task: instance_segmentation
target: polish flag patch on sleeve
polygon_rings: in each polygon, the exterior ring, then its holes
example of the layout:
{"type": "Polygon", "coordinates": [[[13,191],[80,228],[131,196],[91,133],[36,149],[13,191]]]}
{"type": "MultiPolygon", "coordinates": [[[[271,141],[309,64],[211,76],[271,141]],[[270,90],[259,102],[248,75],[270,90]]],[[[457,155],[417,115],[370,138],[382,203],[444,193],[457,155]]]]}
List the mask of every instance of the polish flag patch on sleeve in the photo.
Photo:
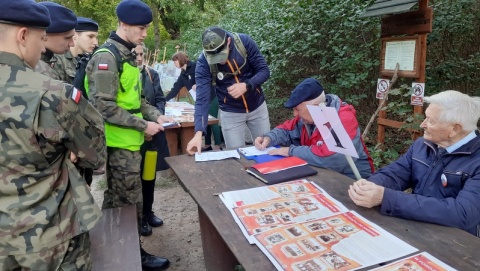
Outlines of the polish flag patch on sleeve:
{"type": "Polygon", "coordinates": [[[74,87],[72,92],[72,96],[71,97],[73,101],[77,104],[78,104],[82,95],[82,92],[76,88],[74,87]]]}
{"type": "Polygon", "coordinates": [[[108,70],[108,64],[104,63],[99,63],[98,65],[98,69],[101,70],[108,70]]]}

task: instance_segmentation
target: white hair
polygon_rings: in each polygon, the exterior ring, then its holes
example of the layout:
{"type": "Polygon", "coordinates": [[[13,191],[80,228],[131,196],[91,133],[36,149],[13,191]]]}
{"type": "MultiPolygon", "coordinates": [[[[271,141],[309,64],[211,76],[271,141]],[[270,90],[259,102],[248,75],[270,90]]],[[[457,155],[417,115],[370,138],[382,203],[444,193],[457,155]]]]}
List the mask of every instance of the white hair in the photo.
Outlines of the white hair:
{"type": "Polygon", "coordinates": [[[318,105],[322,103],[325,103],[326,98],[325,93],[323,90],[322,93],[320,95],[313,99],[309,101],[308,100],[308,104],[318,105]]]}
{"type": "Polygon", "coordinates": [[[477,129],[477,123],[480,118],[480,97],[473,97],[455,90],[447,90],[425,98],[425,101],[430,104],[435,104],[441,107],[441,111],[438,117],[439,121],[450,123],[457,123],[461,125],[464,131],[470,132],[477,129]]]}

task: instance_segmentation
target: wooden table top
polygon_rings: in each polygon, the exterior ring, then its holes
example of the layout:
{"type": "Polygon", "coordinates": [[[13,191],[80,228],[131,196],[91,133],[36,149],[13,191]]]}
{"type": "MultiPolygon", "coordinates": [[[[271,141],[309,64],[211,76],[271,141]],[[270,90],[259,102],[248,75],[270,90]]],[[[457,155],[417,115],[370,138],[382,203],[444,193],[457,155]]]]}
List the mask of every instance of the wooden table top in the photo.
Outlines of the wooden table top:
{"type": "MultiPolygon", "coordinates": [[[[191,196],[207,216],[237,259],[246,270],[276,270],[269,260],[256,245],[250,245],[245,238],[232,216],[218,196],[219,193],[228,191],[246,189],[266,185],[243,170],[245,165],[252,162],[242,159],[231,159],[196,163],[194,156],[181,155],[173,157],[167,157],[166,161],[177,175],[182,186],[191,196]]],[[[357,206],[350,200],[347,190],[354,180],[331,170],[316,168],[319,174],[305,179],[315,182],[333,197],[343,203],[348,209],[353,210],[397,237],[415,247],[420,251],[425,251],[449,265],[459,270],[480,270],[480,239],[462,230],[426,223],[402,219],[381,215],[378,208],[365,208],[357,206]]]]}

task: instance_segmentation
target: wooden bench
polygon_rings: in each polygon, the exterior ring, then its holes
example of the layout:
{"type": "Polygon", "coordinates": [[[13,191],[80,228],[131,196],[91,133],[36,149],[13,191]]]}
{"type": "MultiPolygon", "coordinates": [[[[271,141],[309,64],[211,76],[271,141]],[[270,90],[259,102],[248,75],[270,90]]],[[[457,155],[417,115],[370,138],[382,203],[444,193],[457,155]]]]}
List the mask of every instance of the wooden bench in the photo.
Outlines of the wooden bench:
{"type": "Polygon", "coordinates": [[[90,232],[91,250],[91,255],[93,266],[92,271],[125,270],[142,271],[141,263],[139,238],[137,226],[136,206],[126,206],[118,208],[106,209],[101,210],[103,214],[100,220],[90,232]]]}

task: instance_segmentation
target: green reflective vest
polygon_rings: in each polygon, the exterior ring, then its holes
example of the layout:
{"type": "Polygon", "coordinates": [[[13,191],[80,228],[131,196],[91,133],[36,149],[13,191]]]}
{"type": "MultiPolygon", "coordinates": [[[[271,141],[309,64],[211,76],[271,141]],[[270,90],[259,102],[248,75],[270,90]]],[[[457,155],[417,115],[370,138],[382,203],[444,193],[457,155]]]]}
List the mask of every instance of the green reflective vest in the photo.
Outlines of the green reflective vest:
{"type": "MultiPolygon", "coordinates": [[[[130,65],[128,62],[123,62],[123,69],[119,81],[119,87],[117,91],[117,95],[116,102],[118,106],[128,111],[143,120],[143,116],[140,111],[141,103],[141,95],[142,89],[140,77],[140,70],[135,66],[130,65]]],[[[106,122],[105,125],[105,133],[107,146],[110,147],[125,149],[132,151],[139,151],[144,141],[144,132],[136,130],[136,129],[123,126],[120,126],[106,122]]],[[[88,95],[89,94],[88,81],[86,78],[85,83],[85,87],[88,95]]],[[[100,48],[96,53],[104,51],[112,53],[108,49],[100,48]]]]}

